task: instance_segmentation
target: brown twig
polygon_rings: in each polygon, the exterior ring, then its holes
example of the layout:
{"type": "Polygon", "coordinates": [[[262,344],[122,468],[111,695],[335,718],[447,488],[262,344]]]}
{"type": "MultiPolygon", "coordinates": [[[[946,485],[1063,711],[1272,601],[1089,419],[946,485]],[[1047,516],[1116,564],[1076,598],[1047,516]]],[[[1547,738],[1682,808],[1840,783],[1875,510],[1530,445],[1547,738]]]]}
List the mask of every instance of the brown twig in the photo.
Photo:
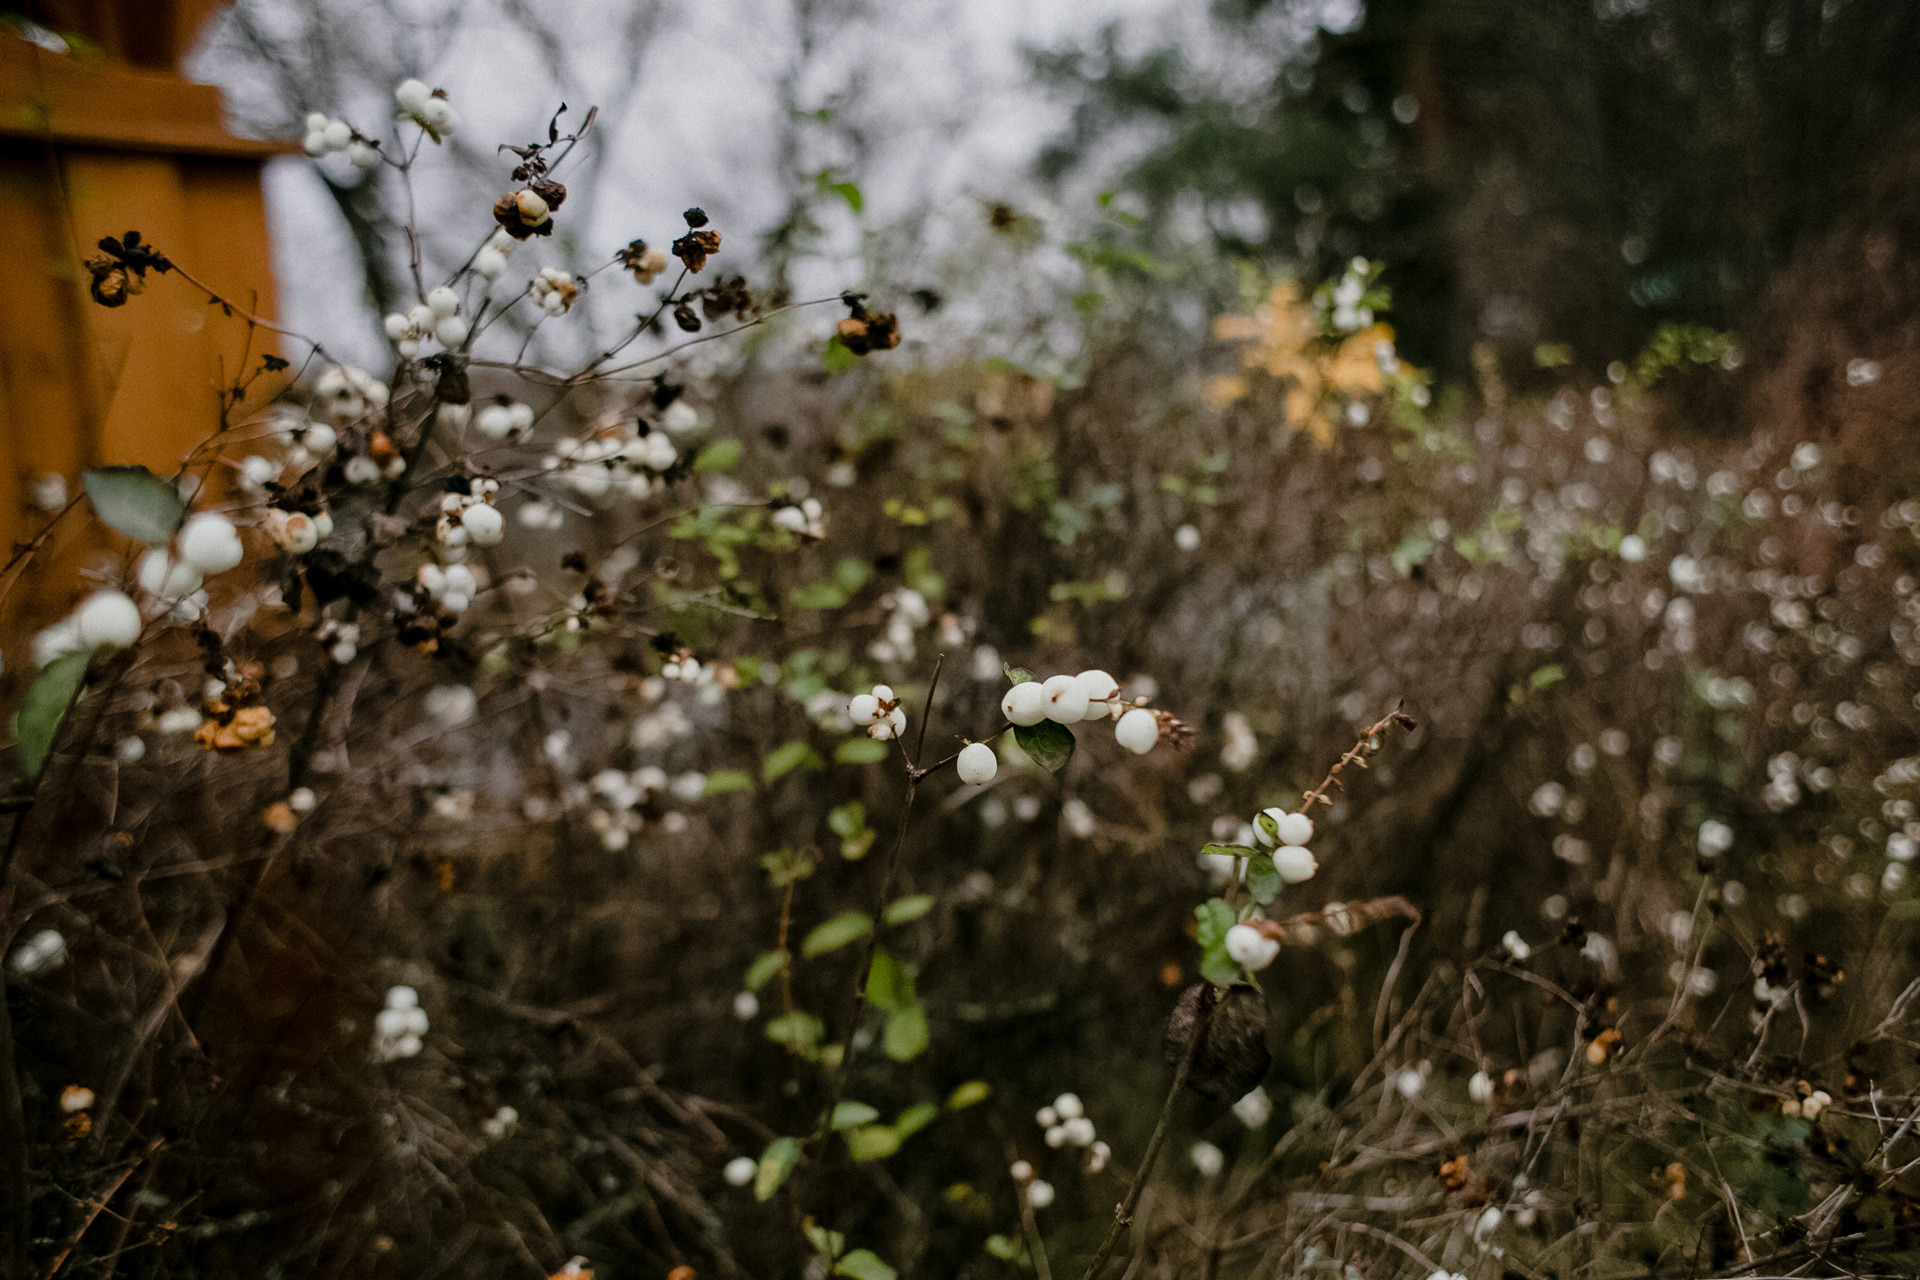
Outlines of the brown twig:
{"type": "Polygon", "coordinates": [[[1162,1107],[1148,1146],[1121,1202],[1116,1206],[1115,1221],[1083,1274],[1082,1280],[1095,1280],[1109,1260],[1130,1223],[1154,1163],[1167,1135],[1176,1101],[1189,1075],[1201,1044],[1207,1037],[1218,1002],[1218,989],[1209,984],[1200,1000],[1203,1005],[1162,1107]]]}
{"type": "Polygon", "coordinates": [[[42,1280],[51,1280],[59,1273],[67,1259],[96,1219],[125,1183],[162,1145],[164,1139],[155,1137],[141,1156],[123,1170],[106,1191],[95,1199],[84,1219],[42,1274],[42,1280]]]}
{"type": "Polygon", "coordinates": [[[1353,747],[1349,748],[1332,766],[1321,783],[1302,797],[1299,811],[1305,813],[1316,803],[1331,803],[1327,793],[1337,783],[1341,771],[1351,763],[1365,769],[1365,760],[1379,749],[1378,737],[1390,727],[1398,727],[1408,730],[1417,729],[1417,723],[1403,713],[1404,699],[1389,713],[1363,731],[1353,747]]]}

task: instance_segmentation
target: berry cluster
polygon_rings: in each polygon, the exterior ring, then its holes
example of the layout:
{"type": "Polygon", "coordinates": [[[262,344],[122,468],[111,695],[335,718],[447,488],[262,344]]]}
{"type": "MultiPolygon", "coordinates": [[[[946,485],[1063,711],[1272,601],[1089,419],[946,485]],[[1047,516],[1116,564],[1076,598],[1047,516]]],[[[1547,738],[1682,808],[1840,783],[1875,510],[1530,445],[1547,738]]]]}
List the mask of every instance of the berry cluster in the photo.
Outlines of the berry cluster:
{"type": "Polygon", "coordinates": [[[316,158],[345,151],[351,164],[357,169],[370,170],[378,166],[380,159],[379,144],[360,135],[345,121],[315,111],[305,118],[304,151],[316,158]]]}
{"type": "Polygon", "coordinates": [[[396,87],[394,96],[402,116],[414,121],[438,143],[455,132],[460,120],[441,90],[431,90],[423,81],[409,78],[396,87]]]}
{"type": "Polygon", "coordinates": [[[417,1056],[423,1048],[422,1038],[428,1029],[428,1017],[420,1006],[417,992],[411,986],[397,985],[388,990],[383,1010],[375,1017],[375,1032],[372,1051],[376,1061],[389,1062],[417,1056]]]}
{"type": "Polygon", "coordinates": [[[585,440],[561,439],[543,462],[544,468],[558,477],[583,498],[600,498],[611,494],[641,501],[651,493],[657,475],[671,470],[679,460],[679,451],[665,432],[650,429],[638,422],[606,429],[585,440]]]}
{"type": "Polygon", "coordinates": [[[493,280],[503,274],[516,246],[516,241],[503,230],[496,230],[481,249],[476,254],[473,261],[473,269],[486,280],[493,280]]]}
{"type": "Polygon", "coordinates": [[[883,741],[900,737],[906,729],[906,714],[889,685],[874,685],[870,694],[856,695],[849,701],[848,714],[854,725],[866,727],[869,737],[883,741]]]}
{"type": "Polygon", "coordinates": [[[430,291],[424,303],[413,307],[404,314],[396,312],[386,316],[383,323],[387,336],[396,343],[397,350],[403,358],[412,359],[419,355],[422,342],[432,338],[449,351],[456,350],[465,344],[470,334],[469,325],[460,315],[460,299],[452,288],[441,285],[430,291]]]}
{"type": "Polygon", "coordinates": [[[1119,744],[1135,754],[1148,754],[1162,737],[1161,717],[1138,703],[1130,703],[1121,697],[1118,683],[1106,671],[1090,670],[1075,676],[1057,675],[1042,681],[1025,680],[1012,686],[1002,700],[1002,712],[1010,724],[1024,728],[1048,720],[1064,725],[1111,718],[1116,721],[1115,736],[1119,744]]]}
{"type": "Polygon", "coordinates": [[[436,524],[436,537],[446,548],[462,550],[468,543],[481,547],[497,545],[503,540],[505,532],[504,516],[492,503],[500,488],[499,480],[483,477],[468,481],[466,492],[452,491],[443,494],[440,501],[441,513],[436,524]]]}
{"type": "Polygon", "coordinates": [[[1036,1114],[1036,1122],[1042,1127],[1045,1144],[1050,1148],[1075,1147],[1088,1151],[1088,1172],[1101,1172],[1110,1158],[1112,1152],[1105,1142],[1097,1140],[1094,1124],[1086,1115],[1082,1101],[1075,1093],[1062,1093],[1051,1105],[1040,1109],[1036,1114]]]}
{"type": "MultiPolygon", "coordinates": [[[[173,621],[186,622],[198,617],[207,599],[201,584],[205,576],[226,571],[239,564],[245,552],[233,522],[219,513],[203,512],[188,519],[176,538],[177,550],[154,546],[139,560],[135,575],[143,590],[154,597],[173,621]]],[[[105,589],[86,597],[71,615],[36,634],[33,643],[34,663],[41,667],[70,652],[131,646],[143,630],[141,608],[121,590],[105,589]]]]}
{"type": "Polygon", "coordinates": [[[529,290],[536,304],[549,316],[558,316],[567,311],[580,294],[581,288],[569,271],[551,267],[543,267],[530,283],[529,290]]]}
{"type": "MultiPolygon", "coordinates": [[[[460,614],[468,608],[478,589],[478,580],[473,569],[464,563],[456,563],[444,566],[430,563],[421,566],[416,573],[417,593],[449,613],[460,614]]],[[[417,600],[408,603],[417,605],[417,600]]]]}
{"type": "MultiPolygon", "coordinates": [[[[771,522],[774,526],[805,537],[817,540],[825,537],[824,508],[818,499],[808,497],[799,503],[781,506],[772,511],[771,522]]],[[[677,401],[670,408],[667,416],[672,417],[672,409],[683,408],[692,413],[691,407],[677,401]]]]}

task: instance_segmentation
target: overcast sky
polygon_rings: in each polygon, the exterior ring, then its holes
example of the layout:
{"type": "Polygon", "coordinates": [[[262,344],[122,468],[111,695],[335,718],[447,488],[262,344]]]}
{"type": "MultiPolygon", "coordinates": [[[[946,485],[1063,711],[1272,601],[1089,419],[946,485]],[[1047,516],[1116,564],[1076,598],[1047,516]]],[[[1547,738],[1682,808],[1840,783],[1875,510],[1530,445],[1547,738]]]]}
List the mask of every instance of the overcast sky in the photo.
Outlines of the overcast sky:
{"type": "MultiPolygon", "coordinates": [[[[825,105],[850,80],[862,85],[852,116],[873,140],[860,175],[868,231],[924,210],[932,214],[921,240],[951,240],[951,224],[979,218],[983,200],[1019,195],[1035,149],[1065,121],[1064,110],[1028,83],[1023,46],[1051,46],[1123,21],[1135,46],[1198,35],[1196,16],[1163,0],[903,0],[873,5],[819,55],[800,96],[825,105]]],[[[778,84],[797,43],[790,0],[674,0],[638,61],[637,87],[624,111],[604,116],[596,127],[609,154],[596,200],[567,221],[587,257],[600,258],[635,235],[664,240],[680,231],[679,211],[699,203],[740,243],[752,244],[783,212],[778,84]]],[[[321,46],[349,68],[314,93],[349,101],[288,104],[214,43],[194,62],[195,73],[224,85],[242,125],[319,107],[372,132],[392,110],[380,81],[407,70],[446,90],[463,119],[461,136],[477,145],[536,138],[561,97],[575,109],[617,100],[634,64],[623,57],[619,29],[636,11],[629,0],[531,1],[564,48],[564,85],[536,46],[494,9],[515,0],[475,0],[450,8],[445,0],[292,0],[277,14],[272,0],[255,0],[255,14],[303,33],[302,58],[321,46]],[[374,37],[391,11],[455,16],[451,38],[415,42],[428,66],[350,42],[374,37]]],[[[269,165],[266,188],[275,234],[281,311],[294,325],[375,366],[385,361],[384,344],[366,319],[346,228],[308,159],[290,156],[269,165]]],[[[483,233],[488,221],[482,193],[460,183],[449,159],[429,149],[419,171],[420,224],[452,245],[483,233]]],[[[830,229],[846,260],[815,264],[798,288],[840,288],[862,242],[851,210],[832,210],[830,229]]]]}

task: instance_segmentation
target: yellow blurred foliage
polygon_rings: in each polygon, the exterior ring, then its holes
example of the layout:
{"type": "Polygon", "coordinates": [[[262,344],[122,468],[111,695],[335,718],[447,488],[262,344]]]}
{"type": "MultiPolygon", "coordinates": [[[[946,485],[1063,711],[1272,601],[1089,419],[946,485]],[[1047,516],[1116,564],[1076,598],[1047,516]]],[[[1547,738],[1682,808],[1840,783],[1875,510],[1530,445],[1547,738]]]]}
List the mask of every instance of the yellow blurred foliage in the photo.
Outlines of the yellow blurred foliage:
{"type": "MultiPolygon", "coordinates": [[[[1241,354],[1242,369],[1290,383],[1284,401],[1288,424],[1297,430],[1306,430],[1319,446],[1331,444],[1335,427],[1335,398],[1356,399],[1381,395],[1389,388],[1389,370],[1397,373],[1401,366],[1393,353],[1393,330],[1379,322],[1347,335],[1323,336],[1320,319],[1295,282],[1282,280],[1272,287],[1266,303],[1251,316],[1228,315],[1216,318],[1213,335],[1219,341],[1249,343],[1241,354]]],[[[1251,379],[1244,374],[1214,377],[1201,389],[1205,399],[1218,407],[1233,403],[1251,392],[1251,379]]]]}

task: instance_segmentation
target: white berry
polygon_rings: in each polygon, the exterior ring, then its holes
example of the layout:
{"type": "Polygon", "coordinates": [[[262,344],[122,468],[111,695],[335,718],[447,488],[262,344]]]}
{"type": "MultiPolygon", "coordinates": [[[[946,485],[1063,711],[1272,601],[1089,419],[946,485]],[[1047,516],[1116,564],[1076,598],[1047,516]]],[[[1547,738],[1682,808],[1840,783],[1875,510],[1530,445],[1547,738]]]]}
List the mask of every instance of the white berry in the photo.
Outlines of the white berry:
{"type": "Polygon", "coordinates": [[[1047,718],[1062,724],[1080,723],[1086,716],[1088,708],[1088,695],[1073,676],[1058,675],[1048,679],[1043,686],[1048,698],[1047,718]]]}
{"type": "Polygon", "coordinates": [[[202,574],[190,565],[174,558],[165,548],[156,547],[147,551],[138,563],[137,578],[143,589],[164,600],[178,600],[190,595],[201,586],[202,574]]]}
{"type": "Polygon", "coordinates": [[[1273,852],[1273,861],[1275,868],[1285,883],[1291,884],[1303,882],[1313,877],[1317,870],[1317,863],[1310,851],[1305,847],[1296,845],[1283,845],[1273,852]]]}
{"type": "Polygon", "coordinates": [[[1013,686],[1003,698],[1001,706],[1002,712],[1009,722],[1018,726],[1031,726],[1047,718],[1050,702],[1048,693],[1039,682],[1027,681],[1013,686]]]}
{"type": "Polygon", "coordinates": [[[993,780],[997,772],[997,758],[992,747],[984,743],[976,742],[970,744],[960,752],[956,762],[958,774],[963,782],[973,785],[983,785],[993,780]]]}
{"type": "Polygon", "coordinates": [[[184,562],[203,574],[221,573],[234,567],[243,559],[244,551],[232,521],[217,513],[201,513],[188,520],[180,536],[180,554],[184,562]]]}
{"type": "Polygon", "coordinates": [[[431,91],[427,85],[420,80],[409,78],[396,87],[394,94],[397,103],[402,109],[410,114],[419,112],[430,97],[431,91]]]}
{"type": "Polygon", "coordinates": [[[681,435],[693,430],[699,425],[699,416],[696,410],[684,400],[675,400],[663,413],[661,421],[664,428],[672,434],[681,435]]]}
{"type": "Polygon", "coordinates": [[[1159,724],[1154,714],[1143,708],[1134,708],[1121,717],[1116,726],[1116,739],[1120,745],[1137,754],[1147,754],[1153,749],[1159,739],[1159,724]]]}
{"type": "Polygon", "coordinates": [[[860,726],[871,725],[879,717],[878,700],[870,694],[861,694],[852,696],[849,705],[849,716],[853,723],[860,726]]]}
{"type": "Polygon", "coordinates": [[[138,607],[128,596],[116,590],[103,590],[83,600],[74,618],[82,647],[91,648],[104,646],[123,648],[134,643],[140,634],[141,620],[138,607]]]}
{"type": "MultiPolygon", "coordinates": [[[[1286,813],[1281,811],[1275,819],[1277,829],[1276,834],[1281,845],[1293,846],[1306,845],[1312,838],[1314,829],[1312,821],[1304,812],[1286,813]]],[[[1273,809],[1267,813],[1276,813],[1273,809]]]]}
{"type": "Polygon", "coordinates": [[[482,546],[495,545],[504,538],[504,518],[497,508],[483,503],[468,507],[461,517],[462,524],[474,544],[482,546]]]}
{"type": "Polygon", "coordinates": [[[483,407],[472,419],[475,429],[490,439],[503,439],[512,432],[513,422],[510,406],[496,403],[483,407]]]}
{"type": "Polygon", "coordinates": [[[1280,944],[1249,925],[1241,924],[1228,929],[1225,941],[1225,948],[1231,958],[1248,969],[1258,971],[1270,965],[1279,952],[1280,944]]]}
{"type": "Polygon", "coordinates": [[[1095,669],[1080,673],[1075,680],[1091,704],[1086,714],[1086,719],[1099,719],[1108,714],[1106,704],[1118,694],[1119,689],[1118,682],[1106,671],[1095,669]]]}

